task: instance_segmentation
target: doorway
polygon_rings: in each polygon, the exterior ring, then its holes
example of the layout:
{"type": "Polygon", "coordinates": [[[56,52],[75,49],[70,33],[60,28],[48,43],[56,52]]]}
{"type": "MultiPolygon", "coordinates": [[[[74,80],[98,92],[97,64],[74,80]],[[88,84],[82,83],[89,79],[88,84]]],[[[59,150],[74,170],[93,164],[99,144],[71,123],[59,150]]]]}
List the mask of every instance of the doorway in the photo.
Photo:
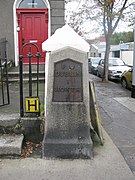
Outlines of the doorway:
{"type": "MultiPolygon", "coordinates": [[[[48,37],[48,9],[17,9],[18,23],[18,39],[19,51],[19,55],[27,56],[26,52],[28,52],[28,49],[22,53],[21,50],[24,44],[28,43],[32,43],[36,44],[39,48],[40,53],[42,57],[45,57],[45,52],[42,52],[42,44],[48,37]]],[[[45,62],[45,58],[40,58],[40,64],[44,64],[45,62]]],[[[28,64],[29,59],[27,58],[25,58],[23,63],[26,64],[28,64]]],[[[33,58],[32,60],[32,64],[37,64],[36,59],[33,58]]],[[[34,49],[32,49],[32,54],[34,54],[35,56],[36,50],[34,49]]],[[[29,46],[28,48],[30,48],[29,46]]]]}
{"type": "MultiPolygon", "coordinates": [[[[42,42],[44,42],[50,35],[50,5],[48,0],[15,0],[13,7],[14,27],[14,39],[15,59],[15,66],[18,66],[19,60],[18,62],[21,49],[24,43],[30,42],[34,43],[39,46],[40,51],[42,56],[45,56],[45,53],[42,52],[42,42]]],[[[41,59],[40,64],[44,64],[46,60],[42,59],[41,59]]],[[[28,64],[26,59],[24,63],[28,64]]],[[[33,59],[33,64],[36,63],[33,59]]]]}

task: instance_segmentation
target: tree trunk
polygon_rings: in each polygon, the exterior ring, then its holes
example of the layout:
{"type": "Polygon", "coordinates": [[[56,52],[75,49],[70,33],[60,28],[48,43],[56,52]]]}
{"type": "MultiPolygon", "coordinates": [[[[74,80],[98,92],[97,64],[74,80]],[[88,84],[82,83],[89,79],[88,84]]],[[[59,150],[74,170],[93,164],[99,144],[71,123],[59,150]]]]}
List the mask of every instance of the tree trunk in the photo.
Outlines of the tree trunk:
{"type": "Polygon", "coordinates": [[[108,70],[109,64],[108,66],[109,62],[109,58],[110,48],[110,37],[112,36],[106,36],[106,47],[104,59],[104,73],[102,79],[102,81],[108,81],[108,70]]]}

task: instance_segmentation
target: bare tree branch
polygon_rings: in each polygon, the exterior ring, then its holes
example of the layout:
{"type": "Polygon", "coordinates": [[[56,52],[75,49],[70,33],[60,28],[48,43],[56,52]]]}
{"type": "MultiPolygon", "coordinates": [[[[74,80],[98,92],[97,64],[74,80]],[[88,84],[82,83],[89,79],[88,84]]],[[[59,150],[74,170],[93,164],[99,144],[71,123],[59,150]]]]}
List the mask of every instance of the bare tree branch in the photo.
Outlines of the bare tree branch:
{"type": "MultiPolygon", "coordinates": [[[[132,7],[132,10],[134,10],[135,4],[135,2],[131,3],[129,3],[129,0],[86,0],[84,1],[82,0],[80,4],[81,4],[81,7],[77,9],[79,10],[77,12],[73,12],[73,13],[70,19],[69,24],[74,28],[76,32],[80,32],[84,33],[83,30],[83,26],[84,22],[89,22],[89,23],[91,27],[91,22],[94,21],[98,22],[100,28],[98,29],[102,29],[104,32],[105,37],[106,41],[106,45],[105,60],[105,78],[107,81],[108,67],[108,62],[110,47],[110,40],[113,33],[117,27],[120,20],[125,18],[127,16],[133,19],[132,17],[131,17],[132,13],[128,14],[131,7],[132,7]],[[83,3],[84,2],[83,6],[81,3],[83,3]]],[[[72,0],[65,0],[71,2],[72,0]]],[[[79,2],[75,0],[74,0],[74,1],[79,2]]],[[[93,30],[95,28],[94,26],[93,30]]]]}

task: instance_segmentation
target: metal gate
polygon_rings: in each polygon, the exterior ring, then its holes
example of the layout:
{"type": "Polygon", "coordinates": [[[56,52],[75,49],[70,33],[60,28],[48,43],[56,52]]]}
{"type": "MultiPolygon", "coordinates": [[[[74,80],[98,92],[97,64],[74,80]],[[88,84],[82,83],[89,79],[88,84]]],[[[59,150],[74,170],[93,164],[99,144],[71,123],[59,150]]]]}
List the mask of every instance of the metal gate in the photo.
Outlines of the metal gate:
{"type": "Polygon", "coordinates": [[[34,116],[38,117],[40,114],[40,108],[39,91],[39,66],[40,58],[46,58],[40,55],[39,49],[37,45],[33,43],[27,43],[23,45],[21,52],[22,55],[19,56],[19,66],[20,90],[20,116],[23,117],[28,115],[29,112],[30,114],[30,116],[34,116]],[[26,65],[22,63],[26,60],[24,59],[27,58],[28,60],[28,75],[29,73],[28,82],[28,91],[26,96],[26,91],[24,96],[24,66],[26,65]],[[36,58],[36,86],[36,90],[33,90],[33,85],[32,68],[33,64],[32,63],[32,59],[35,58],[36,58]],[[29,51],[26,53],[27,49],[29,51]],[[34,51],[33,50],[34,47],[34,51]],[[35,55],[35,51],[36,53],[35,55]],[[23,55],[24,54],[26,55],[23,55]]]}
{"type": "Polygon", "coordinates": [[[6,50],[7,42],[6,38],[4,38],[0,40],[0,107],[3,106],[10,104],[9,90],[8,75],[7,60],[7,55],[6,50]]]}

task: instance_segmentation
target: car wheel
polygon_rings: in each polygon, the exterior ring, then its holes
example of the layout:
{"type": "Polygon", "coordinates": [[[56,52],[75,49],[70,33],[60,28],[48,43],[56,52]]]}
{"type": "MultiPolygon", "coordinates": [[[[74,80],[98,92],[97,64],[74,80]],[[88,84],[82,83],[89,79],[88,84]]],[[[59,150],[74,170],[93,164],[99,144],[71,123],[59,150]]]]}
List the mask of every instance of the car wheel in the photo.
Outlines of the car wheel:
{"type": "Polygon", "coordinates": [[[121,82],[122,87],[126,88],[127,89],[128,89],[128,85],[126,79],[127,78],[123,78],[122,77],[121,82]]]}

